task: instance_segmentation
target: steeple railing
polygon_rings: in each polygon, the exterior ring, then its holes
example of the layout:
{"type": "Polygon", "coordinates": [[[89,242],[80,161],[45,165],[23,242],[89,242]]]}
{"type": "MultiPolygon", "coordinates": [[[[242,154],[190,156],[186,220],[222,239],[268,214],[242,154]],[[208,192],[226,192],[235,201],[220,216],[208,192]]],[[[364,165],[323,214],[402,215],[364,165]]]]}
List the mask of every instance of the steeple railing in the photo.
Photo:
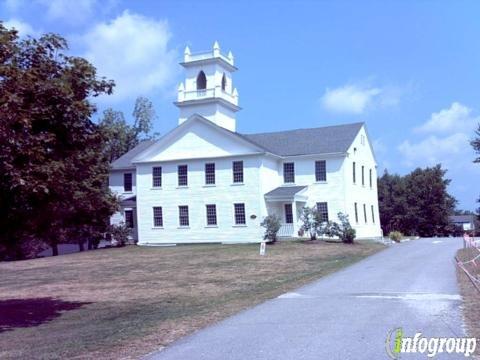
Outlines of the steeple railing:
{"type": "Polygon", "coordinates": [[[213,98],[220,98],[225,100],[238,106],[238,98],[239,97],[225,91],[219,87],[203,89],[198,90],[188,91],[179,91],[178,96],[178,101],[186,101],[206,99],[213,98]]]}

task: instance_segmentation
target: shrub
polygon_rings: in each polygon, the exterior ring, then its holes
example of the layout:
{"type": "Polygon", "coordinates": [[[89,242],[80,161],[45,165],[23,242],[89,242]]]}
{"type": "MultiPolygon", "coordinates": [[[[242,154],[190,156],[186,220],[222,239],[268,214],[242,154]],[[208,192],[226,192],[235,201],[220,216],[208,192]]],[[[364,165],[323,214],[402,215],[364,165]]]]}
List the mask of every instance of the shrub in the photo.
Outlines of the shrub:
{"type": "Polygon", "coordinates": [[[302,222],[301,230],[309,233],[311,240],[315,240],[316,236],[320,229],[321,225],[319,214],[316,207],[304,207],[301,214],[300,219],[302,222]]]}
{"type": "Polygon", "coordinates": [[[396,243],[400,242],[403,237],[403,234],[401,232],[397,231],[391,231],[388,236],[393,241],[398,242],[396,243]]]}
{"type": "Polygon", "coordinates": [[[353,243],[356,235],[356,231],[352,227],[348,219],[348,215],[339,212],[337,215],[339,220],[340,220],[340,224],[333,221],[329,221],[325,226],[320,228],[321,233],[327,236],[332,237],[339,237],[343,243],[349,243],[349,244],[353,243]]]}
{"type": "Polygon", "coordinates": [[[126,245],[126,244],[129,240],[131,233],[131,229],[126,226],[123,222],[118,223],[120,224],[114,225],[110,225],[110,232],[112,236],[112,240],[116,241],[117,245],[117,246],[121,247],[126,245]]]}
{"type": "Polygon", "coordinates": [[[264,218],[260,225],[265,228],[264,239],[265,240],[269,239],[269,242],[274,243],[277,239],[277,234],[280,229],[281,225],[281,220],[279,216],[272,214],[274,215],[269,215],[264,218]]]}

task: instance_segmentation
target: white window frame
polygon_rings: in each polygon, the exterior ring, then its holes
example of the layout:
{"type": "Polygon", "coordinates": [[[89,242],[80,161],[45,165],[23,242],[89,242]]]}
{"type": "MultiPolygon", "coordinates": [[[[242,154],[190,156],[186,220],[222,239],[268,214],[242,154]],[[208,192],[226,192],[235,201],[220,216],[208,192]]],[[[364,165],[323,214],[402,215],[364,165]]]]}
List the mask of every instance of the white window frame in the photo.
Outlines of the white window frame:
{"type": "Polygon", "coordinates": [[[295,184],[295,163],[293,162],[284,162],[283,165],[283,180],[284,184],[295,184]],[[286,167],[287,165],[291,165],[291,169],[292,181],[287,181],[286,176],[286,167]]]}
{"type": "Polygon", "coordinates": [[[180,187],[188,187],[188,165],[186,164],[179,164],[177,167],[177,186],[180,187]],[[185,176],[186,182],[186,184],[180,184],[180,176],[185,176]],[[186,171],[185,175],[180,175],[180,169],[181,167],[185,167],[186,171]]]}
{"type": "Polygon", "coordinates": [[[155,189],[162,188],[162,180],[163,182],[162,173],[163,171],[162,166],[153,166],[152,169],[152,188],[157,188],[155,189]],[[155,169],[160,169],[160,174],[155,175],[155,169]],[[158,179],[160,180],[160,185],[155,185],[155,180],[159,180],[158,179]]]}
{"type": "Polygon", "coordinates": [[[163,208],[162,206],[153,206],[152,209],[152,214],[153,228],[163,228],[164,226],[163,208]],[[160,211],[161,225],[156,225],[155,220],[155,209],[158,208],[160,209],[160,211]]]}
{"type": "Polygon", "coordinates": [[[326,160],[316,160],[315,163],[315,170],[314,168],[315,176],[315,181],[318,183],[323,183],[327,181],[327,171],[326,160]],[[317,176],[318,175],[317,168],[317,164],[320,164],[318,163],[323,163],[324,169],[324,179],[319,180],[317,176]]]}
{"type": "Polygon", "coordinates": [[[205,215],[206,215],[205,219],[206,223],[206,227],[218,227],[218,221],[217,208],[216,204],[206,204],[205,207],[205,215]],[[212,205],[214,208],[215,214],[214,212],[215,220],[215,224],[209,224],[209,214],[208,210],[212,205]]]}
{"type": "Polygon", "coordinates": [[[208,162],[210,163],[205,163],[204,168],[204,175],[205,179],[204,179],[206,187],[207,186],[212,186],[216,185],[216,166],[214,162],[208,162]],[[213,166],[213,174],[211,173],[207,173],[207,167],[209,166],[213,166]],[[213,182],[209,182],[209,181],[213,179],[213,182]],[[213,178],[209,178],[210,175],[213,178]]]}
{"type": "Polygon", "coordinates": [[[233,206],[233,218],[234,226],[237,227],[242,227],[247,226],[247,215],[245,203],[234,203],[233,206]],[[245,222],[243,223],[237,223],[236,208],[235,204],[236,205],[243,205],[245,222]]]}
{"type": "Polygon", "coordinates": [[[179,228],[188,228],[190,227],[190,223],[189,216],[190,214],[189,210],[189,206],[187,205],[179,205],[178,208],[178,220],[179,228]],[[186,208],[187,212],[187,225],[182,225],[181,217],[182,218],[181,212],[181,208],[186,208]]]}

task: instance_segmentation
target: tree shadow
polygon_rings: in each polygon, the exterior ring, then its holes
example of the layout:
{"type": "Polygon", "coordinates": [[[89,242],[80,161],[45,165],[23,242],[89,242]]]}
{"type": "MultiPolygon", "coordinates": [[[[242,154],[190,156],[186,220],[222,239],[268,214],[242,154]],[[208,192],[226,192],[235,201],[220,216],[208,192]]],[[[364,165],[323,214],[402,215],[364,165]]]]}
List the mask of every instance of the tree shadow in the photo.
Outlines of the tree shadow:
{"type": "Polygon", "coordinates": [[[90,304],[90,302],[71,302],[48,297],[44,298],[14,299],[0,300],[0,333],[17,328],[31,327],[40,325],[62,315],[63,312],[77,309],[84,305],[90,304]]]}

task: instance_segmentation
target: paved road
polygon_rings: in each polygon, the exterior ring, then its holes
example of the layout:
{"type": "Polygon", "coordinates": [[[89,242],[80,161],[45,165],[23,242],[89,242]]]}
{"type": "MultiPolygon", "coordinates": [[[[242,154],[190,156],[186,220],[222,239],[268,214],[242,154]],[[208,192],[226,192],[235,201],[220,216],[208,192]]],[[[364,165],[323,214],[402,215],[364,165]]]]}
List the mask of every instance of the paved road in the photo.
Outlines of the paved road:
{"type": "MultiPolygon", "coordinates": [[[[150,355],[146,358],[163,360],[174,359],[231,360],[280,359],[386,359],[385,340],[389,330],[402,327],[406,336],[413,336],[418,330],[427,336],[449,337],[464,336],[460,311],[461,299],[458,294],[453,256],[462,243],[460,239],[423,239],[395,245],[348,268],[236,315],[178,341],[163,351],[150,355]]],[[[462,355],[436,356],[436,358],[466,358],[462,355]]],[[[428,358],[414,356],[402,353],[402,358],[428,358]]]]}

